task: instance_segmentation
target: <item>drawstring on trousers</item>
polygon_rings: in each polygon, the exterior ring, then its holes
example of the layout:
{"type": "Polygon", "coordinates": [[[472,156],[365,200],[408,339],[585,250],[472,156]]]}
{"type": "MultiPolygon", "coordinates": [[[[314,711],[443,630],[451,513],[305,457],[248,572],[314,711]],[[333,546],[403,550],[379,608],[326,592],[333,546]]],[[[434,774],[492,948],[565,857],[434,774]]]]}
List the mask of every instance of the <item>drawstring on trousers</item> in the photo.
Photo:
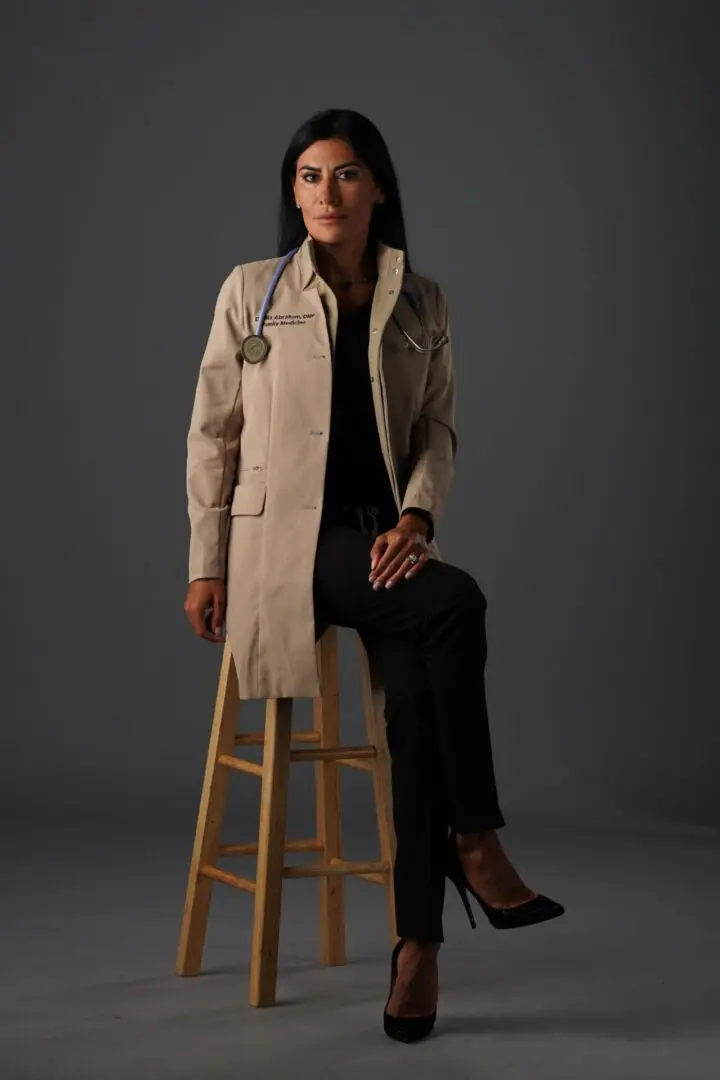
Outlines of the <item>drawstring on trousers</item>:
{"type": "Polygon", "coordinates": [[[360,529],[363,533],[368,534],[375,540],[379,533],[379,523],[378,518],[379,512],[379,508],[373,504],[368,506],[358,506],[353,508],[357,515],[360,529]],[[370,518],[370,526],[366,527],[365,514],[370,518]]]}
{"type": "Polygon", "coordinates": [[[378,505],[370,504],[345,504],[334,506],[324,506],[323,520],[326,525],[343,524],[350,525],[375,540],[381,531],[381,521],[382,511],[378,505]]]}

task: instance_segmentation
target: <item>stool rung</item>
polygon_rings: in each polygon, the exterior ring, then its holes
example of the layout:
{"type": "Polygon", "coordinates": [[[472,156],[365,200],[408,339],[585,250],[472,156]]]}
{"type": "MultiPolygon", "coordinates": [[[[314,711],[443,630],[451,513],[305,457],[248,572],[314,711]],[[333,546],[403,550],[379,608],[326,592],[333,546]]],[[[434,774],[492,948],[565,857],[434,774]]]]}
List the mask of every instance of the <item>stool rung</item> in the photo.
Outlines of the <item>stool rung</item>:
{"type": "Polygon", "coordinates": [[[367,772],[373,772],[375,766],[374,761],[365,759],[357,759],[359,760],[344,758],[338,759],[338,763],[345,766],[367,772]]]}
{"type": "MultiPolygon", "coordinates": [[[[257,855],[258,849],[258,842],[252,843],[241,843],[220,845],[218,851],[218,855],[226,856],[243,855],[257,855]]],[[[324,846],[321,840],[314,839],[286,840],[285,850],[291,852],[318,851],[322,851],[324,846]]]]}
{"type": "Polygon", "coordinates": [[[256,888],[256,883],[252,880],[235,875],[222,870],[214,865],[207,864],[200,867],[199,875],[233,886],[237,889],[254,893],[256,888]]]}
{"type": "Polygon", "coordinates": [[[283,878],[318,877],[340,875],[357,875],[387,873],[390,867],[384,862],[353,862],[338,860],[334,860],[330,863],[324,864],[312,864],[293,866],[283,868],[283,878]]]}
{"type": "MultiPolygon", "coordinates": [[[[356,874],[355,876],[360,879],[384,886],[387,886],[388,882],[388,876],[390,873],[389,865],[385,863],[386,869],[380,873],[368,873],[356,874]]],[[[330,865],[343,861],[341,858],[331,858],[329,861],[330,865]]]]}
{"type": "Polygon", "coordinates": [[[353,759],[375,759],[377,755],[376,747],[371,746],[364,746],[360,747],[323,747],[307,750],[290,750],[290,762],[311,761],[343,761],[353,759]]]}
{"type": "MultiPolygon", "coordinates": [[[[235,745],[264,745],[265,740],[265,736],[264,732],[256,732],[254,733],[247,733],[237,734],[234,739],[235,745]]],[[[291,738],[292,742],[311,743],[319,743],[321,740],[320,732],[310,730],[300,732],[292,733],[291,738]]]]}
{"type": "MultiPolygon", "coordinates": [[[[353,875],[376,884],[386,885],[389,868],[386,863],[356,863],[335,860],[327,864],[310,864],[302,866],[283,867],[283,877],[288,878],[315,877],[337,875],[353,875]]],[[[229,873],[213,865],[207,864],[200,868],[200,875],[231,886],[239,890],[255,893],[256,881],[229,873]]],[[[228,854],[221,850],[219,854],[228,854]]]]}
{"type": "Polygon", "coordinates": [[[248,773],[262,778],[263,774],[263,768],[261,765],[239,758],[232,754],[220,754],[217,759],[217,763],[241,772],[248,773]]]}

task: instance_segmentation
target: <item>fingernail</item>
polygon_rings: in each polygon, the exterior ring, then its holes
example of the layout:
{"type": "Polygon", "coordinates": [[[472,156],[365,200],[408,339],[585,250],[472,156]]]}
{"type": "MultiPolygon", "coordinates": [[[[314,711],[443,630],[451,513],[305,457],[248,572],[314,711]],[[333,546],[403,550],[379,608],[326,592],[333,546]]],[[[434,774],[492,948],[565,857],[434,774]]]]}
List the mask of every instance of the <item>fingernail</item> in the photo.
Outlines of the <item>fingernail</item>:
{"type": "Polygon", "coordinates": [[[373,589],[376,590],[377,590],[381,587],[381,583],[379,582],[375,582],[373,585],[373,589]]]}
{"type": "Polygon", "coordinates": [[[394,583],[392,581],[388,581],[385,587],[388,589],[392,587],[394,583]]]}

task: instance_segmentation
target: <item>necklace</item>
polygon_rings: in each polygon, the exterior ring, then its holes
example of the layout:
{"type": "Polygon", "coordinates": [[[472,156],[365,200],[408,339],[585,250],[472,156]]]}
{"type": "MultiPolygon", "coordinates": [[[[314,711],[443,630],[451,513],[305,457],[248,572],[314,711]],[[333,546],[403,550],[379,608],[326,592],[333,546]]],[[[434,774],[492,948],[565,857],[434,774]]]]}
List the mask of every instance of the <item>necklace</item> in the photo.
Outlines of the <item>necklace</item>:
{"type": "Polygon", "coordinates": [[[375,283],[378,278],[365,277],[355,279],[348,279],[344,280],[336,279],[332,279],[330,282],[331,285],[345,288],[349,288],[355,285],[375,283]]]}
{"type": "Polygon", "coordinates": [[[371,274],[349,279],[343,278],[329,278],[329,284],[348,288],[354,285],[376,283],[378,275],[376,274],[371,274]]]}

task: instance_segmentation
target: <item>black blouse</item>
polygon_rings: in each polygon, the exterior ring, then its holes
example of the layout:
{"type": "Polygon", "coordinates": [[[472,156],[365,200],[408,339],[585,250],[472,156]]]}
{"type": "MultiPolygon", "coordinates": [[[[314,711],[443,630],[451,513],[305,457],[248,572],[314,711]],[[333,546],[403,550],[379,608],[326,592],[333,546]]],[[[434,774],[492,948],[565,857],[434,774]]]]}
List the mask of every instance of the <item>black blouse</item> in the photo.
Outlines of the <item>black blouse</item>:
{"type": "MultiPolygon", "coordinates": [[[[331,512],[344,506],[377,506],[380,511],[380,521],[390,521],[389,528],[396,523],[397,514],[391,486],[382,452],[375,414],[368,362],[371,301],[359,308],[339,313],[333,365],[331,420],[325,481],[324,506],[331,512]]],[[[433,526],[432,517],[427,511],[417,508],[408,508],[404,513],[414,512],[429,524],[428,540],[432,538],[433,526]]]]}

